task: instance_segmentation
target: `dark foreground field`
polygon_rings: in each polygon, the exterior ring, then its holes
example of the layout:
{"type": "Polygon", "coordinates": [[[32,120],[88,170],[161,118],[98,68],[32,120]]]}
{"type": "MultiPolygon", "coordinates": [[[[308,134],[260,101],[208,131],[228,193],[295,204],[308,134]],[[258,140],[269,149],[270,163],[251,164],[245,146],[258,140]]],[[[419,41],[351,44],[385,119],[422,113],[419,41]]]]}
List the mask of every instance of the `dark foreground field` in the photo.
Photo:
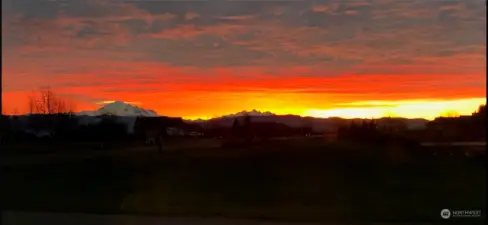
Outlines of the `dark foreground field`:
{"type": "MultiPolygon", "coordinates": [[[[386,158],[370,152],[382,152],[381,148],[337,144],[333,145],[311,140],[301,141],[294,140],[268,143],[246,148],[229,148],[180,150],[159,154],[150,151],[108,155],[74,161],[31,166],[2,166],[2,203],[5,210],[33,210],[67,212],[112,213],[130,213],[150,215],[199,216],[213,216],[275,220],[329,222],[333,221],[416,222],[441,222],[440,209],[481,209],[485,210],[485,170],[483,161],[459,156],[427,157],[417,155],[413,158],[404,155],[386,158]]],[[[481,223],[481,218],[469,219],[463,218],[459,223],[481,223]]]]}

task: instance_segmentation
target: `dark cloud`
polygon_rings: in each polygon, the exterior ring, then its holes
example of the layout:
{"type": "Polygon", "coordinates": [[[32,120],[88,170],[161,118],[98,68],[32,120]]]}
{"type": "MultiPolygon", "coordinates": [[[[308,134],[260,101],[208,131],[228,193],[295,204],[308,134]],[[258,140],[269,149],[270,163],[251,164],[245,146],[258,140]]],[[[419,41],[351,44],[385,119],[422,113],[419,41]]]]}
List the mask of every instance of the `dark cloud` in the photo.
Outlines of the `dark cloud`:
{"type": "Polygon", "coordinates": [[[88,26],[84,26],[77,32],[75,36],[80,38],[89,37],[104,35],[108,35],[111,33],[100,31],[92,27],[88,26]]]}
{"type": "Polygon", "coordinates": [[[153,14],[158,14],[171,13],[179,15],[183,15],[188,12],[195,12],[204,17],[238,16],[247,15],[254,15],[260,13],[266,12],[275,7],[287,7],[297,9],[304,9],[310,6],[311,2],[307,1],[300,2],[292,1],[238,1],[216,0],[211,0],[209,1],[195,1],[190,3],[183,1],[144,1],[136,2],[135,5],[139,8],[147,11],[153,14]]]}
{"type": "Polygon", "coordinates": [[[451,1],[373,1],[369,2],[321,0],[313,1],[234,1],[216,0],[200,2],[174,1],[103,1],[81,0],[64,1],[30,0],[2,0],[2,12],[6,14],[7,20],[3,21],[2,44],[9,52],[26,46],[71,48],[77,50],[110,51],[114,53],[132,53],[136,55],[127,59],[155,61],[175,66],[218,67],[267,65],[271,66],[320,65],[338,70],[363,63],[396,63],[413,64],[419,57],[444,58],[455,57],[460,54],[481,54],[468,50],[485,45],[486,31],[486,9],[482,0],[451,1]]]}
{"type": "Polygon", "coordinates": [[[135,45],[128,47],[131,49],[147,53],[147,57],[141,58],[142,61],[157,61],[164,62],[171,66],[191,66],[204,67],[227,66],[242,66],[259,64],[259,60],[271,57],[269,53],[250,49],[225,41],[222,37],[209,35],[201,35],[192,40],[160,39],[147,39],[135,45]]]}
{"type": "MultiPolygon", "coordinates": [[[[150,26],[146,20],[134,18],[135,19],[126,19],[121,21],[117,21],[120,25],[128,30],[131,34],[135,35],[146,32],[153,31],[154,31],[158,32],[162,30],[157,30],[157,31],[153,28],[154,26],[150,26]]],[[[155,23],[153,23],[153,25],[157,24],[155,23]]]]}
{"type": "Polygon", "coordinates": [[[58,1],[34,0],[2,0],[2,13],[11,14],[21,14],[24,18],[29,19],[48,19],[57,18],[59,11],[63,4],[62,2],[58,1]]]}
{"type": "Polygon", "coordinates": [[[60,0],[56,1],[48,0],[2,0],[2,12],[13,14],[19,14],[26,19],[50,19],[57,18],[61,16],[72,17],[95,18],[104,17],[112,15],[119,15],[125,13],[120,11],[121,2],[101,0],[100,1],[90,0],[60,0]]]}

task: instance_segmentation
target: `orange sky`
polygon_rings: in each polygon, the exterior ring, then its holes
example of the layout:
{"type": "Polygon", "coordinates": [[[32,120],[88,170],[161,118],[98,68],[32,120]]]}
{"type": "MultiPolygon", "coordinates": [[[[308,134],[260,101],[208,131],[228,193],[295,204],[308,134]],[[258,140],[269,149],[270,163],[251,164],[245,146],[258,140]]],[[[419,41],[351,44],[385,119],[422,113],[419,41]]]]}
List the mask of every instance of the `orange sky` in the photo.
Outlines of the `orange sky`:
{"type": "Polygon", "coordinates": [[[486,9],[483,2],[477,0],[455,1],[411,1],[337,2],[317,4],[306,2],[205,2],[201,3],[175,2],[133,2],[119,3],[100,1],[52,2],[39,5],[33,0],[2,1],[2,83],[3,105],[5,113],[25,113],[27,95],[40,87],[49,86],[57,93],[76,102],[78,110],[95,109],[101,101],[118,100],[137,103],[144,108],[154,110],[163,115],[191,118],[208,118],[245,110],[255,109],[283,114],[289,113],[309,116],[378,117],[386,115],[431,118],[448,111],[469,114],[486,101],[486,9]]]}

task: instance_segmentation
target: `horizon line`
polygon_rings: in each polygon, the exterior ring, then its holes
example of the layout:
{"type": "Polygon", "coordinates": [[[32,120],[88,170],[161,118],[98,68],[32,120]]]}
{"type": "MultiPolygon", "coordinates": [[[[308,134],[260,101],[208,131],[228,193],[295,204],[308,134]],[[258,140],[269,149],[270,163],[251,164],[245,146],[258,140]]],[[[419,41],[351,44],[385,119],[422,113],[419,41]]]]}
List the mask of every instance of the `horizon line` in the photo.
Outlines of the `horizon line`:
{"type": "MultiPolygon", "coordinates": [[[[206,116],[202,115],[197,116],[171,113],[165,112],[161,110],[156,110],[141,108],[141,105],[135,105],[130,101],[122,101],[118,100],[106,101],[103,107],[91,110],[71,110],[72,113],[79,115],[85,113],[89,115],[92,112],[96,112],[101,108],[115,102],[121,102],[148,112],[154,116],[178,117],[188,121],[196,121],[200,120],[205,121],[217,118],[228,117],[233,117],[253,113],[266,114],[280,116],[296,116],[304,118],[313,118],[330,119],[334,118],[343,119],[372,119],[391,118],[416,119],[421,119],[431,121],[443,117],[451,117],[468,116],[476,113],[480,106],[486,105],[486,98],[473,98],[471,99],[464,99],[435,102],[431,102],[424,100],[412,100],[400,102],[382,101],[376,101],[356,102],[345,104],[348,105],[353,105],[358,107],[331,108],[327,109],[314,108],[316,109],[308,108],[298,109],[290,108],[277,108],[277,109],[253,107],[249,110],[222,111],[219,115],[206,116]],[[430,111],[429,116],[420,114],[430,111]]],[[[16,111],[12,112],[3,111],[4,115],[14,116],[17,115],[29,115],[29,113],[16,111]]],[[[120,115],[116,109],[113,115],[120,115]]],[[[259,116],[267,116],[265,115],[256,115],[259,116]]],[[[137,115],[132,116],[137,117],[137,115]]]]}
{"type": "MultiPolygon", "coordinates": [[[[276,114],[272,113],[272,115],[261,115],[257,116],[249,115],[251,117],[260,117],[283,116],[293,116],[303,118],[326,119],[332,119],[355,120],[368,120],[391,119],[395,119],[418,120],[434,121],[437,118],[457,118],[467,116],[473,116],[471,115],[444,116],[439,116],[433,119],[423,118],[413,118],[390,116],[376,117],[370,118],[372,117],[351,117],[351,118],[336,116],[326,117],[322,117],[306,116],[295,114],[276,114]]],[[[236,115],[232,114],[214,117],[205,119],[206,118],[202,118],[192,119],[187,117],[175,116],[177,117],[171,116],[160,115],[154,116],[135,116],[113,115],[109,114],[93,115],[80,115],[79,112],[88,112],[86,111],[82,111],[78,112],[73,113],[75,117],[95,117],[104,116],[127,117],[143,117],[147,118],[154,117],[156,118],[159,117],[180,118],[187,121],[208,121],[213,119],[232,118],[243,117],[247,115],[236,115]]],[[[39,113],[28,113],[26,114],[4,114],[1,116],[22,116],[43,115],[56,115],[56,113],[51,114],[39,113]]],[[[71,114],[69,113],[58,113],[61,114],[71,114]]],[[[250,112],[248,111],[240,111],[243,112],[250,112]]]]}

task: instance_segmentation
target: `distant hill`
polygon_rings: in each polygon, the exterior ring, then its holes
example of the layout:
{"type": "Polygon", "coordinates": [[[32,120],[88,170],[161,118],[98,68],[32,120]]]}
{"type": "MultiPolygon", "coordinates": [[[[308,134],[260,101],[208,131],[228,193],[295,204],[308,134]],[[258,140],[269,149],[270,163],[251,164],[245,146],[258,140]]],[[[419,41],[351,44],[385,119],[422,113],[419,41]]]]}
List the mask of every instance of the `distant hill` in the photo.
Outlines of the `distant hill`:
{"type": "MultiPolygon", "coordinates": [[[[200,126],[203,128],[220,128],[231,127],[235,119],[250,115],[252,122],[269,122],[280,123],[292,127],[308,127],[317,132],[321,132],[336,129],[341,126],[354,122],[361,122],[370,119],[354,119],[332,118],[325,118],[303,117],[296,115],[277,115],[271,112],[262,112],[255,110],[243,111],[207,120],[186,120],[185,123],[192,126],[200,126]]],[[[99,116],[108,115],[115,116],[117,121],[126,124],[129,132],[133,132],[135,123],[137,117],[161,117],[155,111],[141,108],[130,104],[119,101],[104,105],[95,111],[83,111],[75,114],[78,119],[78,124],[83,125],[94,124],[98,123],[103,119],[99,116]]],[[[416,119],[394,118],[392,119],[382,118],[376,120],[379,126],[392,120],[404,123],[410,129],[420,129],[425,127],[428,121],[424,119],[416,119]]],[[[27,114],[22,120],[22,121],[28,118],[27,114]]]]}
{"type": "MultiPolygon", "coordinates": [[[[244,111],[208,120],[202,120],[188,121],[188,122],[201,124],[203,126],[208,128],[221,127],[231,127],[235,118],[243,117],[247,115],[251,117],[251,121],[256,122],[275,122],[284,124],[291,127],[311,127],[314,131],[321,132],[331,129],[335,129],[341,126],[353,122],[360,122],[369,120],[371,119],[355,119],[333,118],[325,118],[303,117],[296,115],[277,115],[270,112],[261,112],[254,110],[248,112],[244,111]]],[[[389,118],[382,118],[378,119],[375,119],[380,126],[392,120],[399,122],[404,122],[409,129],[420,129],[425,127],[428,121],[424,119],[389,118]]]]}

